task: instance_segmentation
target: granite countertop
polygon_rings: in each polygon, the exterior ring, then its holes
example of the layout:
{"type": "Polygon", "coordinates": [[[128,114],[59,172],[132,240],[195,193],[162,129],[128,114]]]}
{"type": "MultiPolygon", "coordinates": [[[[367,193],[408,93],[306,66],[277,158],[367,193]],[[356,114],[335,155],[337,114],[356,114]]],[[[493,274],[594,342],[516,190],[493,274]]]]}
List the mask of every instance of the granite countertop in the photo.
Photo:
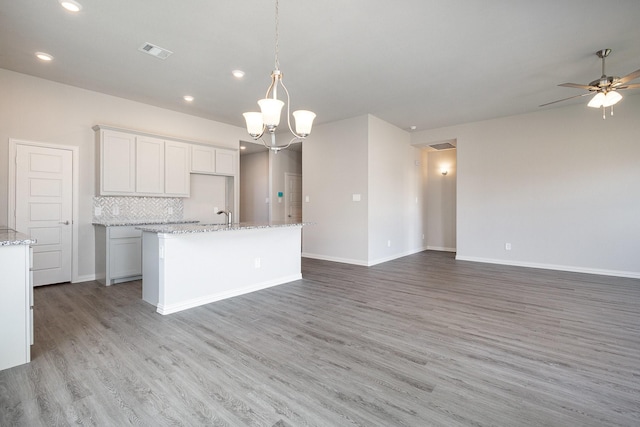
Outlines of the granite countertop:
{"type": "Polygon", "coordinates": [[[19,245],[26,245],[35,244],[36,240],[27,235],[8,228],[0,225],[0,246],[19,245]]]}
{"type": "Polygon", "coordinates": [[[117,219],[119,220],[96,221],[91,224],[95,225],[108,227],[115,226],[128,226],[151,225],[157,225],[180,224],[194,224],[200,222],[195,220],[164,220],[160,219],[156,220],[137,220],[117,219]]]}
{"type": "Polygon", "coordinates": [[[135,227],[144,231],[162,234],[187,234],[192,233],[215,232],[231,231],[268,228],[287,227],[291,227],[308,225],[311,223],[295,223],[273,222],[248,222],[244,223],[238,223],[230,225],[224,224],[178,224],[156,225],[148,225],[135,227]]]}

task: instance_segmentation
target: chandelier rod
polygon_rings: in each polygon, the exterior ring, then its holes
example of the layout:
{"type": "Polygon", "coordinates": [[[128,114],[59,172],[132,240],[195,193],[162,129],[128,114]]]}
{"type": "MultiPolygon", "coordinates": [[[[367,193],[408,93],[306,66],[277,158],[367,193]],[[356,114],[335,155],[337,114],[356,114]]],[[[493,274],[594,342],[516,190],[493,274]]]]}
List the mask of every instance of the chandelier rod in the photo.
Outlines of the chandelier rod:
{"type": "Polygon", "coordinates": [[[279,64],[279,0],[276,0],[275,5],[275,70],[279,70],[280,69],[279,64]]]}

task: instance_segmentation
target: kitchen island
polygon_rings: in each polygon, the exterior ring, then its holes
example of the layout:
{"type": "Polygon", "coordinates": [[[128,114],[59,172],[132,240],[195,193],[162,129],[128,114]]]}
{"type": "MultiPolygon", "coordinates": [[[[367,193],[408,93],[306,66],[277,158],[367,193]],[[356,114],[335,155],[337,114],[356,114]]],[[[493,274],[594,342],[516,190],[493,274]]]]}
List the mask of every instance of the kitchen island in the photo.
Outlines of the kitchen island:
{"type": "Polygon", "coordinates": [[[146,226],[137,227],[143,231],[143,299],[156,307],[158,314],[169,314],[239,295],[301,279],[301,235],[302,223],[287,224],[283,223],[242,223],[233,225],[213,224],[197,224],[146,226]]]}

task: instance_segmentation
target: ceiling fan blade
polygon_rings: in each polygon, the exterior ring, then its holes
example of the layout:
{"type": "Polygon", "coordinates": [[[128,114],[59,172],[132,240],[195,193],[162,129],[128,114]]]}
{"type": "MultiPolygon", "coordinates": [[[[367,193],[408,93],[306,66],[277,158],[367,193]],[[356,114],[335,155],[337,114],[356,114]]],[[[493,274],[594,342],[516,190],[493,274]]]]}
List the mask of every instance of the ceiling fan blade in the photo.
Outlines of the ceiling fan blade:
{"type": "Polygon", "coordinates": [[[540,105],[539,106],[539,107],[543,107],[549,105],[561,102],[575,98],[580,97],[586,96],[588,95],[592,95],[591,91],[590,93],[586,93],[569,97],[540,105]]]}
{"type": "Polygon", "coordinates": [[[616,81],[615,81],[614,85],[618,86],[623,84],[629,81],[634,80],[638,78],[640,78],[640,69],[639,69],[635,71],[622,77],[616,81]]]}
{"type": "Polygon", "coordinates": [[[596,90],[600,89],[598,87],[580,84],[570,83],[562,83],[564,84],[560,84],[557,86],[576,88],[583,89],[593,91],[591,90],[596,90]]]}
{"type": "Polygon", "coordinates": [[[640,88],[640,83],[634,83],[636,84],[631,84],[623,86],[620,86],[616,87],[616,90],[636,89],[640,88]]]}

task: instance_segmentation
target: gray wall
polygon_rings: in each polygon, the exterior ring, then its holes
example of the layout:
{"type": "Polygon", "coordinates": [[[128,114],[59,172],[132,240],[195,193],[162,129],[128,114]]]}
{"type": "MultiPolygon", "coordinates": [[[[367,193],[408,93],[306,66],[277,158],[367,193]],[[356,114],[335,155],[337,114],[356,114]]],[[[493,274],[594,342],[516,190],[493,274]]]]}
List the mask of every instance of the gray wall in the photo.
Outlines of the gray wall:
{"type": "Polygon", "coordinates": [[[456,183],[457,179],[456,168],[456,149],[437,151],[429,151],[425,149],[423,153],[423,159],[425,195],[424,201],[425,217],[425,232],[427,249],[456,252],[456,183]],[[441,169],[444,165],[448,167],[447,175],[442,176],[441,169]]]}
{"type": "Polygon", "coordinates": [[[640,145],[640,96],[626,93],[624,99],[616,106],[615,115],[603,120],[600,111],[586,107],[586,102],[527,114],[416,133],[412,135],[412,143],[417,145],[438,141],[457,139],[457,257],[461,259],[636,277],[640,277],[640,145]],[[507,242],[512,244],[512,251],[504,250],[507,242]]]}
{"type": "Polygon", "coordinates": [[[269,196],[269,154],[266,150],[262,152],[241,155],[240,160],[240,216],[239,218],[241,222],[263,222],[269,220],[269,204],[265,201],[269,196]]]}
{"type": "Polygon", "coordinates": [[[285,173],[291,173],[302,174],[302,152],[287,149],[277,153],[270,152],[271,170],[271,207],[271,221],[286,221],[286,209],[284,197],[281,202],[278,201],[277,192],[286,192],[285,173]]]}

